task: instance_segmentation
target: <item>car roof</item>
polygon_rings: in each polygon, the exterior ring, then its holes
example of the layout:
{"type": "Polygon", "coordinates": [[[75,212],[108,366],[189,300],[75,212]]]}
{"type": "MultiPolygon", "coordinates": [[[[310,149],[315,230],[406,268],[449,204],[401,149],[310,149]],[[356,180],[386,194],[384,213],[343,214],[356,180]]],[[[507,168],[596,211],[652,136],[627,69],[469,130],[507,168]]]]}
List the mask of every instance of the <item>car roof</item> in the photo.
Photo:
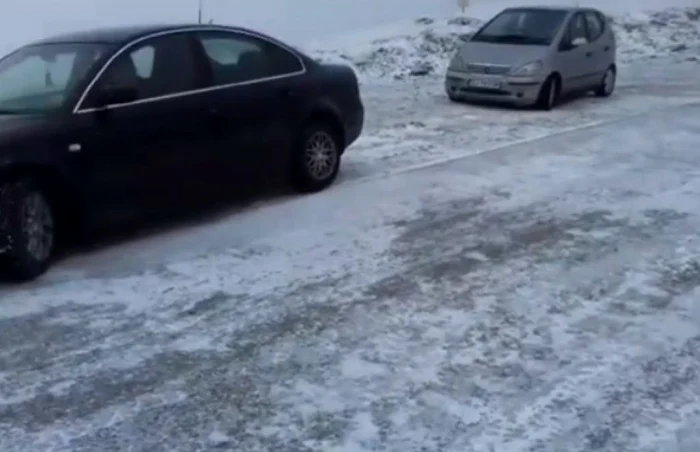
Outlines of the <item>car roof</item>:
{"type": "Polygon", "coordinates": [[[505,8],[505,10],[532,10],[555,11],[569,12],[586,11],[596,10],[595,9],[586,7],[573,6],[555,5],[519,5],[521,6],[516,6],[505,8]]]}
{"type": "Polygon", "coordinates": [[[44,44],[75,43],[98,43],[122,45],[137,39],[153,34],[184,29],[193,28],[219,30],[224,29],[234,31],[241,31],[247,33],[253,33],[257,35],[264,36],[264,34],[256,32],[240,27],[204,24],[188,23],[183,24],[137,25],[99,28],[83,30],[50,36],[34,42],[31,45],[44,44]]]}

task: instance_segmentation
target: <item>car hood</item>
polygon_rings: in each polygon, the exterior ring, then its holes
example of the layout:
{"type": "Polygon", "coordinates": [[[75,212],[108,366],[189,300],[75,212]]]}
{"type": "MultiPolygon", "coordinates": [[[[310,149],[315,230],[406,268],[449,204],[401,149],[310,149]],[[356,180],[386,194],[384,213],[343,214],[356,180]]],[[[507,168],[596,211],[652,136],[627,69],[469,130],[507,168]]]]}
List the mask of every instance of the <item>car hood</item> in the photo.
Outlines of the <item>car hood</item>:
{"type": "Polygon", "coordinates": [[[14,115],[16,114],[6,115],[0,114],[0,137],[2,137],[26,130],[28,128],[32,128],[46,122],[46,117],[35,115],[14,115]]]}
{"type": "Polygon", "coordinates": [[[460,48],[457,55],[463,64],[489,64],[516,67],[536,60],[543,59],[550,47],[544,46],[475,42],[471,41],[463,44],[460,48]]]}
{"type": "Polygon", "coordinates": [[[4,115],[0,114],[0,157],[6,157],[11,153],[19,152],[23,147],[30,146],[38,140],[41,140],[45,135],[49,121],[45,116],[33,115],[4,115]]]}

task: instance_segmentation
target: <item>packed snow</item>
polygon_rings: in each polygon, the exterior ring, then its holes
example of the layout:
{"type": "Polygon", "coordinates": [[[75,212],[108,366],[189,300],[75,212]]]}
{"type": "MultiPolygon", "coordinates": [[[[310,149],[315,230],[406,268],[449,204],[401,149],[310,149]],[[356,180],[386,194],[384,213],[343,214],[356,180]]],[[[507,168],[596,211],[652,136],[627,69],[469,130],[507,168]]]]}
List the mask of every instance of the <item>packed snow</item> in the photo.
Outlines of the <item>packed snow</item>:
{"type": "MultiPolygon", "coordinates": [[[[289,1],[261,0],[260,12],[245,10],[251,26],[269,9],[280,35],[300,42],[320,59],[346,61],[360,73],[367,118],[365,134],[346,154],[339,183],[321,194],[263,201],[225,216],[69,257],[38,282],[19,287],[0,287],[0,451],[226,451],[569,452],[694,452],[700,449],[700,219],[700,172],[696,150],[700,141],[700,9],[681,1],[665,1],[663,10],[650,2],[596,2],[613,20],[620,45],[620,80],[614,97],[574,99],[552,113],[454,104],[443,96],[441,74],[459,38],[512,0],[474,1],[465,18],[454,15],[454,2],[336,1],[304,0],[316,6],[316,33],[299,17],[300,33],[276,16],[288,10],[289,1]],[[372,27],[329,40],[330,33],[372,27]]],[[[71,17],[47,19],[44,34],[97,17],[96,6],[84,0],[84,8],[71,17]]],[[[222,22],[231,21],[233,6],[211,0],[206,10],[222,22]]],[[[117,22],[127,20],[127,0],[105,3],[117,22]]],[[[191,13],[163,8],[168,20],[191,13]]],[[[153,9],[138,20],[153,21],[162,11],[153,9]]]]}

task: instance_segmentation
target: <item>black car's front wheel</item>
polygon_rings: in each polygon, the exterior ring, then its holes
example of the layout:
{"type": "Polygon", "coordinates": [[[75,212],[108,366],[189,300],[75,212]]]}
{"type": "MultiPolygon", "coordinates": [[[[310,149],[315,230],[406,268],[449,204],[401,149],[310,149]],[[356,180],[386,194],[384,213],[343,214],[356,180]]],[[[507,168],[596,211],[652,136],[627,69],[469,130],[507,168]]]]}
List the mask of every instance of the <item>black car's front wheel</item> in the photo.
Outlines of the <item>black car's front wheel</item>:
{"type": "Polygon", "coordinates": [[[21,280],[32,280],[46,271],[53,256],[55,241],[55,217],[51,206],[45,195],[35,183],[28,179],[10,182],[0,185],[0,270],[12,279],[21,280]]]}
{"type": "Polygon", "coordinates": [[[303,192],[314,192],[322,190],[331,185],[336,178],[339,171],[342,149],[338,134],[330,127],[322,123],[314,123],[305,128],[298,143],[295,154],[294,175],[294,181],[297,188],[303,192]]]}

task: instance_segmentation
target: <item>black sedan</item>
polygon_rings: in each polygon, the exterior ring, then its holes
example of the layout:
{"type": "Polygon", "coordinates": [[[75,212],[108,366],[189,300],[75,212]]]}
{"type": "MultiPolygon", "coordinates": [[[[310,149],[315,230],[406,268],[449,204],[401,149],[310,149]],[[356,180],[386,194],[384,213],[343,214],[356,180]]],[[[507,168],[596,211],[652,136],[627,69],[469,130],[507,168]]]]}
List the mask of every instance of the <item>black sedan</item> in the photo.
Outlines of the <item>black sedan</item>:
{"type": "Polygon", "coordinates": [[[59,241],[77,231],[88,231],[167,206],[178,208],[227,192],[235,193],[280,178],[290,179],[301,192],[314,192],[324,189],[335,180],[344,150],[360,135],[365,117],[355,73],[347,66],[320,64],[301,52],[267,35],[237,27],[185,25],[107,29],[56,36],[18,49],[0,60],[0,264],[3,272],[23,280],[35,278],[47,270],[59,241]]]}

